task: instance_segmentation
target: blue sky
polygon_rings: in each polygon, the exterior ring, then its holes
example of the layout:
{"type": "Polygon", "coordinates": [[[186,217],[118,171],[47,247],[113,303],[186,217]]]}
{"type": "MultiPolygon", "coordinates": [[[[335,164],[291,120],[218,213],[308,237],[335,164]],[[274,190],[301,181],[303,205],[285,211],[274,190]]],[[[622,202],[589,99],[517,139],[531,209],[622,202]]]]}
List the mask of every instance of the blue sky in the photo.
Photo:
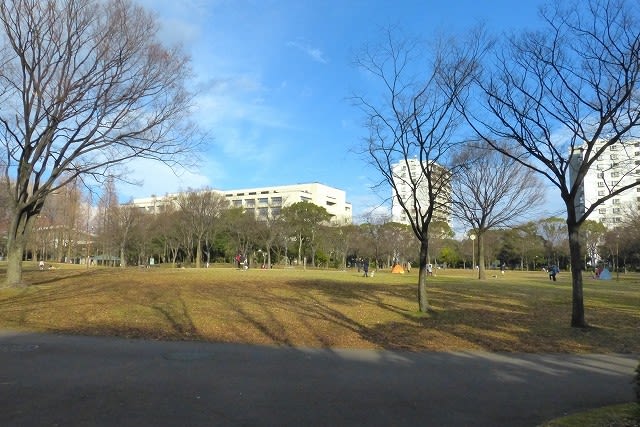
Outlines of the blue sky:
{"type": "Polygon", "coordinates": [[[380,181],[380,176],[357,151],[367,133],[362,124],[362,113],[347,100],[354,93],[366,93],[368,77],[351,64],[356,50],[378,38],[381,28],[396,25],[406,34],[427,38],[438,32],[462,33],[479,22],[485,22],[492,32],[501,32],[528,26],[537,19],[538,1],[486,0],[397,0],[393,1],[333,0],[318,1],[308,0],[138,0],[141,4],[157,13],[161,27],[160,37],[168,43],[180,43],[191,57],[194,74],[193,87],[197,90],[195,118],[199,125],[211,135],[197,170],[183,171],[177,177],[160,165],[140,162],[136,165],[134,178],[144,181],[140,187],[121,185],[117,188],[121,199],[158,195],[193,188],[211,187],[220,190],[311,182],[318,182],[345,190],[357,217],[389,197],[388,191],[377,194],[371,190],[372,185],[380,181]]]}

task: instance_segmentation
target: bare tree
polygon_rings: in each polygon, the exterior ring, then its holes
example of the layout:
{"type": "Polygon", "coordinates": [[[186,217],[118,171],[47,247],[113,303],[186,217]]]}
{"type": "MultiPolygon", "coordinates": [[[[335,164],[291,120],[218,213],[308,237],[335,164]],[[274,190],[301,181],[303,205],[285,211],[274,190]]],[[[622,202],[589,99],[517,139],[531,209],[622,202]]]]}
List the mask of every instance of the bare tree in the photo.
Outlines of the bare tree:
{"type": "Polygon", "coordinates": [[[565,221],[558,217],[552,217],[543,219],[538,222],[538,233],[544,241],[547,253],[546,258],[547,264],[561,266],[560,255],[564,252],[566,255],[567,238],[565,221]]]}
{"type": "Polygon", "coordinates": [[[98,200],[97,209],[96,228],[96,232],[99,237],[98,246],[95,251],[101,253],[102,264],[115,265],[116,256],[118,245],[116,240],[118,226],[117,225],[117,220],[119,205],[114,179],[107,178],[104,184],[102,193],[98,200]]]}
{"type": "Polygon", "coordinates": [[[484,235],[491,228],[512,226],[524,215],[530,215],[538,210],[544,198],[543,188],[535,172],[525,167],[484,143],[469,143],[459,154],[456,161],[460,166],[452,180],[452,212],[453,216],[470,225],[478,239],[478,279],[486,279],[484,235]]]}
{"type": "Polygon", "coordinates": [[[599,245],[604,241],[606,233],[606,227],[602,223],[590,220],[586,220],[581,227],[581,238],[586,249],[585,254],[585,265],[590,265],[593,267],[600,255],[598,249],[599,245]]]}
{"type": "Polygon", "coordinates": [[[135,242],[134,236],[137,226],[138,228],[143,221],[143,214],[139,209],[132,205],[123,205],[121,206],[115,207],[111,213],[113,222],[113,231],[117,246],[119,249],[120,267],[125,268],[128,264],[127,248],[135,242]]]}
{"type": "Polygon", "coordinates": [[[210,239],[215,237],[217,226],[217,231],[221,231],[220,220],[223,210],[225,210],[230,206],[224,195],[208,189],[198,191],[192,190],[180,194],[176,200],[180,209],[180,214],[187,229],[193,236],[193,241],[196,250],[195,259],[195,267],[200,269],[202,258],[202,251],[204,243],[210,239]]]}
{"type": "Polygon", "coordinates": [[[154,17],[128,0],[5,0],[0,6],[0,153],[9,188],[11,217],[8,236],[7,286],[19,286],[22,278],[22,260],[26,230],[31,219],[39,213],[48,195],[75,179],[100,180],[108,175],[123,178],[125,161],[139,157],[163,161],[172,166],[183,159],[182,155],[194,147],[192,130],[185,119],[190,110],[191,95],[185,90],[184,79],[189,75],[188,60],[177,48],[166,49],[157,40],[157,25],[154,17]]]}
{"type": "MultiPolygon", "coordinates": [[[[572,269],[572,307],[571,326],[588,327],[584,316],[583,283],[581,267],[581,249],[580,228],[591,212],[604,202],[640,184],[637,180],[617,179],[607,182],[605,192],[589,204],[579,198],[586,173],[613,147],[618,148],[622,158],[629,159],[640,121],[640,98],[637,92],[640,73],[640,26],[637,3],[623,0],[551,1],[541,12],[544,27],[534,32],[527,32],[517,37],[505,38],[507,44],[496,56],[495,69],[488,66],[489,76],[478,81],[481,93],[478,108],[466,109],[465,114],[478,133],[489,143],[506,141],[505,147],[495,147],[545,177],[558,189],[567,211],[566,223],[570,247],[572,269]]],[[[626,175],[633,174],[639,166],[626,165],[626,175]]],[[[607,161],[607,168],[618,166],[607,161]]]]}
{"type": "Polygon", "coordinates": [[[386,39],[381,45],[365,48],[357,59],[357,65],[376,78],[382,85],[384,94],[381,100],[374,101],[358,95],[354,99],[364,112],[369,130],[367,151],[369,160],[382,175],[383,183],[390,186],[398,202],[409,221],[414,234],[420,243],[418,295],[419,311],[426,312],[430,309],[426,292],[427,262],[429,247],[429,227],[438,211],[448,211],[448,196],[450,185],[450,156],[456,144],[455,133],[462,120],[455,106],[455,101],[462,98],[476,70],[478,56],[482,53],[482,37],[475,33],[468,43],[460,45],[453,40],[443,40],[425,55],[426,49],[416,41],[397,41],[390,29],[385,33],[386,39]],[[423,64],[419,59],[428,59],[423,64]]]}

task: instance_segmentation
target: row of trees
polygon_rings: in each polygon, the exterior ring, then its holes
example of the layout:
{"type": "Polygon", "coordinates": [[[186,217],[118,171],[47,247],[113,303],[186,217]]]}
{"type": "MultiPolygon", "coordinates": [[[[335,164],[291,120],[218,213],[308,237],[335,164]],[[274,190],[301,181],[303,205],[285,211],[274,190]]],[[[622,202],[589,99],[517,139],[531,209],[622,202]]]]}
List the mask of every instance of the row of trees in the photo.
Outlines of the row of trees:
{"type": "MultiPolygon", "coordinates": [[[[220,262],[231,263],[238,254],[249,261],[251,265],[306,265],[327,268],[345,268],[354,265],[356,259],[369,258],[381,269],[398,263],[416,263],[420,248],[410,227],[378,217],[357,225],[328,226],[329,215],[324,208],[305,202],[300,202],[283,208],[279,216],[260,220],[238,208],[231,208],[224,196],[216,192],[204,190],[185,192],[171,204],[164,205],[161,212],[149,213],[132,205],[120,205],[117,201],[114,183],[110,180],[105,192],[94,207],[78,185],[69,185],[48,200],[29,233],[26,256],[35,260],[62,262],[94,262],[113,266],[146,265],[150,261],[198,267],[220,262]]],[[[470,268],[475,264],[497,267],[504,264],[511,269],[534,270],[553,264],[567,270],[572,268],[565,222],[560,218],[549,218],[512,227],[488,230],[484,234],[485,250],[480,250],[480,242],[469,238],[476,230],[457,240],[447,224],[438,223],[431,226],[429,262],[447,267],[470,268]]],[[[583,228],[585,249],[579,269],[603,262],[613,267],[640,267],[640,214],[630,211],[622,228],[608,232],[602,224],[588,221],[583,228]]],[[[0,247],[0,255],[6,253],[6,247],[0,247]]]]}

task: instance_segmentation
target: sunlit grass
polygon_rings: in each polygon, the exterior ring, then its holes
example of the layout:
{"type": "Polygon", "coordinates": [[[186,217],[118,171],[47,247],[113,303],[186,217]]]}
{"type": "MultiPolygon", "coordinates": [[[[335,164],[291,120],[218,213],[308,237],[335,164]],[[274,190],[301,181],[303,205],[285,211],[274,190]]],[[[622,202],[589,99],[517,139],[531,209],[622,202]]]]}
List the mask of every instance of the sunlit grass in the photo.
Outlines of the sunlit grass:
{"type": "Polygon", "coordinates": [[[640,352],[640,276],[623,274],[620,281],[597,281],[585,277],[585,300],[587,320],[594,327],[584,330],[570,328],[571,290],[569,273],[562,273],[558,282],[550,282],[544,272],[512,272],[482,281],[475,280],[470,270],[439,270],[428,282],[428,297],[433,310],[425,315],[417,310],[417,272],[401,275],[378,271],[374,277],[364,278],[356,271],[274,269],[241,271],[232,268],[186,269],[155,268],[147,269],[123,269],[69,267],[40,271],[28,264],[24,277],[29,286],[22,290],[0,289],[0,327],[50,332],[182,340],[199,340],[293,346],[381,348],[416,350],[473,350],[532,352],[640,352]]]}

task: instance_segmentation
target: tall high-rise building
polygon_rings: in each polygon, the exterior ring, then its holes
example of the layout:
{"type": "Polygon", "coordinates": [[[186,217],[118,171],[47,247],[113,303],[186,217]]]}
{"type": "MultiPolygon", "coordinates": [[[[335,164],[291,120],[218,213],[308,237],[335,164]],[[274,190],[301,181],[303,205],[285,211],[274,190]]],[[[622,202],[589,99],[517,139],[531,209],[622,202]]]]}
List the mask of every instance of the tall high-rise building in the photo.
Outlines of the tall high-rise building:
{"type": "MultiPolygon", "coordinates": [[[[586,174],[578,196],[576,200],[576,207],[578,215],[582,214],[597,200],[611,193],[611,191],[634,182],[640,182],[640,142],[624,144],[615,144],[608,147],[599,158],[592,168],[586,174]]],[[[589,219],[595,221],[600,222],[610,229],[622,223],[624,215],[627,210],[636,208],[640,202],[640,185],[622,193],[606,201],[598,207],[590,214],[589,219]]],[[[570,180],[574,180],[579,165],[585,154],[584,149],[577,147],[570,156],[570,180]]],[[[602,143],[596,143],[594,150],[602,148],[602,143]]]]}
{"type": "MultiPolygon", "coordinates": [[[[424,214],[429,205],[428,188],[428,183],[426,178],[423,173],[419,159],[406,159],[395,163],[392,167],[392,173],[397,191],[392,188],[392,221],[404,224],[410,224],[409,217],[406,212],[402,207],[398,199],[399,197],[409,209],[409,215],[415,217],[414,203],[413,202],[414,194],[417,199],[419,207],[424,214]]],[[[449,182],[445,181],[437,195],[436,201],[437,205],[434,210],[433,215],[433,221],[446,222],[450,227],[452,223],[451,216],[451,186],[449,182]]],[[[441,174],[436,178],[437,182],[445,174],[449,175],[447,169],[437,164],[430,165],[436,174],[441,174]]]]}

